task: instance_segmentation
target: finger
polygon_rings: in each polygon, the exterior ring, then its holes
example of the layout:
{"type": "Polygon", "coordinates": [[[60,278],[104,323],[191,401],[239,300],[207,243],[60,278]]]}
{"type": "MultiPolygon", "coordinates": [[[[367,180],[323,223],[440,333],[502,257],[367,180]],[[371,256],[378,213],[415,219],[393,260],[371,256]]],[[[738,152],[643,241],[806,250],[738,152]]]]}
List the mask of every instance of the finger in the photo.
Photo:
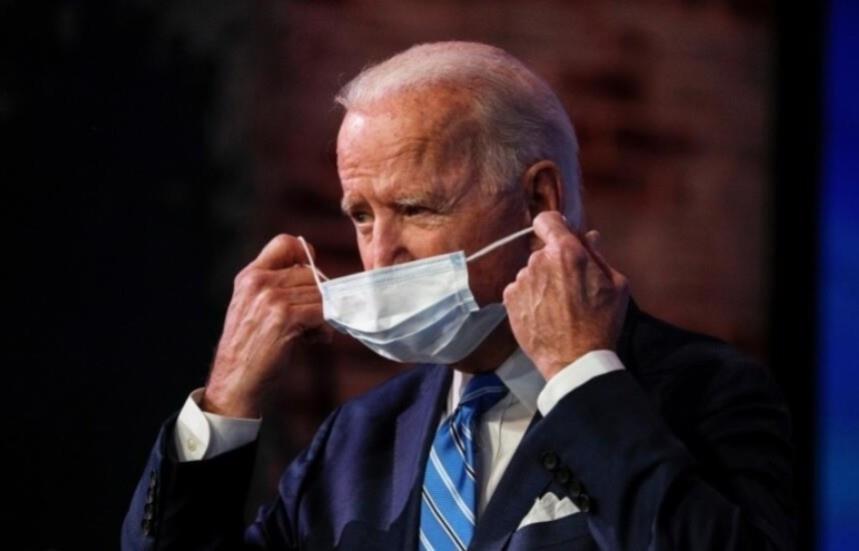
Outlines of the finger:
{"type": "Polygon", "coordinates": [[[286,298],[291,304],[298,305],[304,305],[321,304],[322,298],[317,286],[313,283],[312,285],[292,286],[281,290],[286,298]]]}
{"type": "Polygon", "coordinates": [[[306,266],[298,265],[284,269],[267,272],[271,278],[271,284],[278,287],[285,288],[303,285],[312,285],[316,288],[316,282],[312,270],[306,266]]]}
{"type": "Polygon", "coordinates": [[[293,304],[289,301],[288,292],[280,291],[270,291],[265,298],[258,300],[255,307],[256,319],[265,320],[265,325],[271,325],[276,328],[281,335],[288,338],[299,337],[309,330],[313,330],[321,326],[325,323],[322,303],[293,304]]]}
{"type": "Polygon", "coordinates": [[[290,316],[294,309],[300,307],[322,307],[321,295],[315,286],[305,285],[306,286],[284,288],[270,287],[260,292],[255,298],[255,307],[260,315],[265,315],[269,310],[288,312],[290,316]]]}
{"type": "Polygon", "coordinates": [[[599,239],[599,233],[595,230],[591,230],[586,234],[584,239],[580,239],[580,241],[591,257],[599,267],[606,277],[612,280],[612,269],[601,254],[596,249],[595,245],[599,239]]]}
{"type": "Polygon", "coordinates": [[[535,235],[545,243],[555,242],[564,237],[573,234],[566,224],[562,214],[557,211],[544,211],[537,215],[534,220],[533,224],[535,235]]]}
{"type": "Polygon", "coordinates": [[[302,333],[319,329],[325,325],[325,321],[323,315],[323,309],[321,304],[306,304],[304,305],[296,305],[290,309],[292,327],[302,333]]]}
{"type": "Polygon", "coordinates": [[[237,275],[235,282],[235,289],[245,293],[256,294],[266,289],[281,290],[299,286],[311,286],[318,288],[311,269],[302,266],[298,266],[277,270],[265,270],[250,265],[237,275]]]}
{"type": "MultiPolygon", "coordinates": [[[[260,268],[274,270],[292,266],[296,264],[304,264],[309,262],[303,247],[296,237],[286,234],[279,234],[266,244],[255,260],[251,264],[260,268]]],[[[311,247],[311,254],[315,254],[311,247]]]]}
{"type": "Polygon", "coordinates": [[[616,289],[621,289],[623,292],[628,293],[629,286],[629,282],[626,276],[620,272],[612,268],[612,281],[616,289]]]}
{"type": "Polygon", "coordinates": [[[502,301],[505,307],[509,308],[515,299],[516,294],[518,290],[517,281],[519,280],[517,275],[517,280],[508,284],[504,289],[502,295],[502,301]]]}

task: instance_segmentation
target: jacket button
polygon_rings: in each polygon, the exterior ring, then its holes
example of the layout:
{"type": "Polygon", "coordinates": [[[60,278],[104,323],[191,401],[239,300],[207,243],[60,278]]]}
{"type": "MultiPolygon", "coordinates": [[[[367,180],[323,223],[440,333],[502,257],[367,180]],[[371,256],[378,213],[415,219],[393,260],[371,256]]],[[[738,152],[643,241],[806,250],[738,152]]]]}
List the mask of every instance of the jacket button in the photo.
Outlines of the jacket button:
{"type": "Polygon", "coordinates": [[[584,489],[582,484],[578,480],[572,479],[567,485],[567,489],[570,494],[572,498],[577,498],[583,494],[584,489]]]}
{"type": "Polygon", "coordinates": [[[560,461],[556,453],[550,451],[543,453],[541,459],[543,467],[549,471],[554,472],[560,466],[560,461]]]}
{"type": "Polygon", "coordinates": [[[590,511],[592,506],[590,497],[586,494],[582,493],[575,501],[575,503],[581,512],[587,513],[590,511]]]}
{"type": "Polygon", "coordinates": [[[568,468],[564,467],[555,473],[555,481],[563,486],[570,482],[572,478],[571,472],[568,468]]]}

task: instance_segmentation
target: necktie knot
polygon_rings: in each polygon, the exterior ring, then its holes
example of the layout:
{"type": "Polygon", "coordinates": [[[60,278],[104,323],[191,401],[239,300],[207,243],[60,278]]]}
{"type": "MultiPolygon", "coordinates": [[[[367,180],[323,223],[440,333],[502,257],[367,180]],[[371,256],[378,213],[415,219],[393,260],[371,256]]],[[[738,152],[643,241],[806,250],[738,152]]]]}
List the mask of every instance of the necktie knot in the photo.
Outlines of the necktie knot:
{"type": "Polygon", "coordinates": [[[474,376],[466,386],[457,408],[463,415],[471,420],[479,419],[484,413],[496,404],[507,394],[508,390],[498,376],[493,373],[482,373],[474,376]]]}

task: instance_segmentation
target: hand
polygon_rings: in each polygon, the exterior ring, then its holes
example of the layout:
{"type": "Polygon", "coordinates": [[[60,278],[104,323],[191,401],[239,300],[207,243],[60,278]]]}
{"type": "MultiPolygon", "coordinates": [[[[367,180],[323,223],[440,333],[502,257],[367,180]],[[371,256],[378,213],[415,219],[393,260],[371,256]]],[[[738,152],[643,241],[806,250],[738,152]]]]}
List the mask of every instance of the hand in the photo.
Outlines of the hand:
{"type": "Polygon", "coordinates": [[[627,280],[623,275],[610,267],[595,249],[598,233],[591,230],[584,240],[569,230],[560,212],[543,212],[534,219],[535,233],[546,245],[531,254],[527,266],[518,273],[516,279],[505,288],[503,295],[513,333],[518,343],[547,381],[566,366],[591,350],[615,348],[625,315],[629,297],[627,280]]]}
{"type": "Polygon", "coordinates": [[[201,404],[202,409],[223,415],[235,417],[258,417],[267,389],[276,388],[278,380],[285,374],[288,361],[295,344],[303,337],[330,340],[332,331],[324,322],[321,298],[311,270],[304,265],[308,260],[301,243],[294,237],[282,233],[270,241],[256,258],[237,275],[223,330],[201,404]]]}

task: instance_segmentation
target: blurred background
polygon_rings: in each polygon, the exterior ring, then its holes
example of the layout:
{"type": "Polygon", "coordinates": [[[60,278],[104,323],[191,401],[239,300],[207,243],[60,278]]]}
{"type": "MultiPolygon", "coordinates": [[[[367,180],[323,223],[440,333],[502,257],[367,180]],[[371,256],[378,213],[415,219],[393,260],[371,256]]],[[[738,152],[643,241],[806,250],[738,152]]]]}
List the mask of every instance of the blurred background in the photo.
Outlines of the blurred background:
{"type": "MultiPolygon", "coordinates": [[[[333,277],[361,270],[349,222],[340,215],[334,144],[341,113],[332,103],[334,93],[363,67],[420,42],[450,39],[484,40],[510,51],[548,81],[568,108],[580,139],[588,225],[601,230],[607,257],[630,278],[634,297],[645,310],[676,324],[718,336],[770,366],[790,404],[794,418],[801,549],[852,550],[859,539],[859,421],[855,348],[859,335],[859,154],[859,66],[859,1],[849,0],[798,4],[773,0],[513,1],[509,0],[235,1],[224,0],[0,2],[0,125],[4,143],[0,171],[8,226],[7,347],[4,452],[7,549],[116,549],[122,517],[160,425],[206,377],[236,273],[275,232],[302,234],[317,247],[320,268],[333,277]]],[[[270,494],[284,465],[332,408],[395,374],[401,367],[376,358],[352,341],[338,337],[334,346],[303,349],[267,418],[249,510],[270,494]]]]}

